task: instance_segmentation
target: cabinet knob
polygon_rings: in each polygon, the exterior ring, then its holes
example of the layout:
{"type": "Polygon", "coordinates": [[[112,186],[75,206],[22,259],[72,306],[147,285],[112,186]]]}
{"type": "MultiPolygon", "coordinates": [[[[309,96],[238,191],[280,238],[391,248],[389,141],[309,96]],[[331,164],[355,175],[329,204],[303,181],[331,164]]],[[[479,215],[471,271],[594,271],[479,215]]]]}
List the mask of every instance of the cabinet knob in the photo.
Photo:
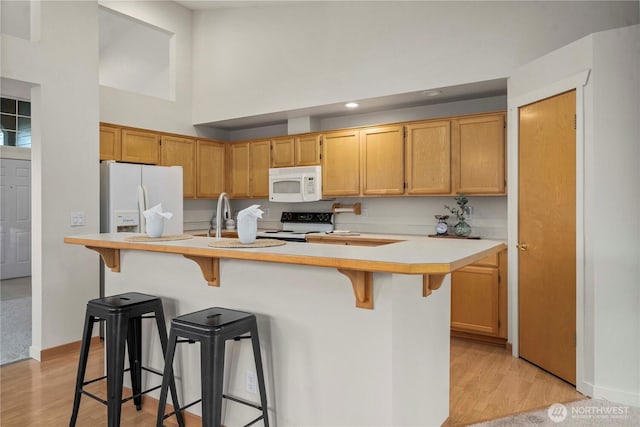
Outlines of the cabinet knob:
{"type": "Polygon", "coordinates": [[[525,243],[518,243],[516,246],[519,250],[524,251],[528,250],[527,249],[527,244],[525,243]]]}

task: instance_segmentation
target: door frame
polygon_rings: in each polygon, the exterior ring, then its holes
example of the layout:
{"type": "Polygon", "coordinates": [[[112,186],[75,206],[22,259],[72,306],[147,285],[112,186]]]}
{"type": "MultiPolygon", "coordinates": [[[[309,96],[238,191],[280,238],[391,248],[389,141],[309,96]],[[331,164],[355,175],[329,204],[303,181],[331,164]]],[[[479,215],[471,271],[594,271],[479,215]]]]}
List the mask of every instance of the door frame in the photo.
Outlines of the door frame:
{"type": "MultiPolygon", "coordinates": [[[[546,98],[572,90],[576,90],[576,390],[584,394],[593,395],[592,389],[584,380],[585,359],[593,361],[594,356],[593,349],[585,348],[585,310],[584,303],[585,281],[585,184],[584,161],[585,151],[585,119],[584,92],[590,76],[590,68],[550,84],[544,85],[524,94],[508,100],[508,156],[508,182],[517,183],[519,176],[519,108],[546,98]]],[[[509,340],[512,344],[512,355],[519,358],[519,346],[518,279],[519,275],[518,264],[518,250],[516,246],[519,234],[518,219],[519,185],[513,185],[509,187],[508,208],[508,238],[509,340]]]]}

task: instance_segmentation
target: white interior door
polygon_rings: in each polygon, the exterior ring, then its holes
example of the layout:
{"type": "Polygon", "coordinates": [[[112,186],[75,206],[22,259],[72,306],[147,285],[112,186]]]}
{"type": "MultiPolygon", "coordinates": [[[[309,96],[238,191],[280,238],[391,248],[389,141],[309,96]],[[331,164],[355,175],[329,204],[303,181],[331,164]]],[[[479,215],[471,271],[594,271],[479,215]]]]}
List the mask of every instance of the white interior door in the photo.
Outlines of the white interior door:
{"type": "Polygon", "coordinates": [[[0,159],[0,279],[7,279],[31,275],[31,165],[30,160],[0,159]]]}

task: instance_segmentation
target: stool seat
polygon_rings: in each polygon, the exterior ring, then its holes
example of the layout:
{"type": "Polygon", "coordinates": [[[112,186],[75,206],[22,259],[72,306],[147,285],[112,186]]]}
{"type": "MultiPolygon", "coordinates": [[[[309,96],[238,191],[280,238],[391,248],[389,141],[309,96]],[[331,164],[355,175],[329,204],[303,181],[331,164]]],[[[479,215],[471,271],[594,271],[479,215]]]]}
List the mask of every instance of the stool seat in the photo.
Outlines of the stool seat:
{"type": "MultiPolygon", "coordinates": [[[[133,292],[89,300],[87,304],[81,349],[78,367],[73,408],[69,427],[76,425],[81,398],[83,394],[93,398],[107,405],[107,426],[118,427],[120,423],[122,403],[132,399],[138,411],[142,406],[142,395],[161,387],[159,386],[143,391],[141,386],[142,382],[142,370],[159,375],[163,373],[142,366],[141,358],[142,354],[142,318],[155,318],[163,354],[167,352],[167,337],[166,326],[161,299],[156,296],[133,292]],[[106,330],[105,337],[107,374],[103,377],[85,381],[86,368],[94,323],[106,321],[106,330]],[[107,399],[105,400],[85,390],[83,386],[105,379],[107,383],[107,399]],[[123,374],[128,370],[131,376],[132,396],[122,400],[123,374]],[[125,347],[129,361],[129,369],[124,369],[125,355],[125,347]],[[152,315],[144,317],[147,313],[152,315]]],[[[174,402],[178,402],[173,373],[168,380],[174,402]]],[[[177,420],[180,427],[185,426],[181,413],[177,420]]]]}
{"type": "Polygon", "coordinates": [[[171,323],[168,347],[165,360],[165,370],[158,408],[157,427],[161,427],[165,419],[197,403],[202,402],[202,427],[220,427],[221,423],[223,398],[258,409],[262,414],[246,425],[252,425],[262,419],[265,427],[269,427],[266,393],[259,341],[256,316],[246,312],[217,307],[213,307],[175,317],[171,323]],[[168,381],[172,376],[172,365],[177,343],[191,342],[200,342],[201,376],[201,399],[183,406],[173,403],[177,410],[165,415],[168,381]],[[260,405],[223,394],[225,348],[227,340],[239,340],[244,338],[251,339],[260,396],[260,405]],[[188,339],[179,342],[179,337],[188,339]]]}

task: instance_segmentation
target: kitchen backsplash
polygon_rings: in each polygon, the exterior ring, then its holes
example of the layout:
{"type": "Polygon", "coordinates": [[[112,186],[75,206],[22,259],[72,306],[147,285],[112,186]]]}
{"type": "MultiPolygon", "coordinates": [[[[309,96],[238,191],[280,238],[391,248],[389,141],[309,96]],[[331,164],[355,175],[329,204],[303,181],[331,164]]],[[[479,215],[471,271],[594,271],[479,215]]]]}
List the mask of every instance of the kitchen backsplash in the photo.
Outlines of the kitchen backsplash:
{"type": "MultiPolygon", "coordinates": [[[[289,204],[283,203],[270,203],[266,199],[242,200],[232,200],[231,205],[235,216],[238,211],[254,204],[259,204],[265,212],[264,218],[258,221],[259,228],[268,229],[280,229],[280,216],[283,211],[311,211],[330,212],[333,203],[339,202],[345,204],[362,203],[362,216],[349,213],[340,213],[335,215],[335,229],[363,232],[401,234],[434,234],[437,221],[433,215],[446,214],[444,204],[455,206],[454,196],[437,197],[409,197],[340,199],[325,201],[289,204]]],[[[489,197],[469,197],[469,205],[474,209],[468,220],[472,227],[472,234],[484,238],[503,240],[507,238],[507,196],[491,196],[489,197]]],[[[207,230],[210,218],[215,214],[216,200],[185,200],[184,223],[185,231],[207,230]]],[[[451,226],[455,225],[455,219],[450,218],[448,222],[451,226]]]]}

